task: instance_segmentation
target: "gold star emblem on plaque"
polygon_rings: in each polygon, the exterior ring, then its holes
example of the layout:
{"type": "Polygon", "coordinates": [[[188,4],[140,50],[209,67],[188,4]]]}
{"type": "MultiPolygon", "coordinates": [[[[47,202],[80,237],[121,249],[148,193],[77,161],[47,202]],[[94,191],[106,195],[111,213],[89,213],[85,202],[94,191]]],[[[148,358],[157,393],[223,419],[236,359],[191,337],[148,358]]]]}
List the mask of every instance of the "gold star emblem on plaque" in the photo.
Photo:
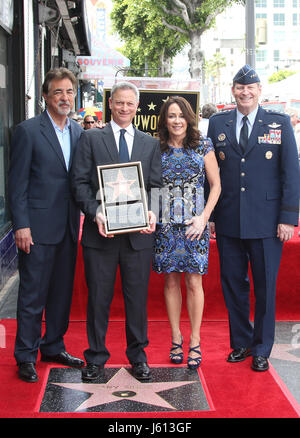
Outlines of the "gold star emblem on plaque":
{"type": "Polygon", "coordinates": [[[117,180],[113,182],[108,182],[107,185],[108,186],[112,187],[114,189],[113,198],[114,201],[120,198],[122,194],[126,196],[127,197],[133,197],[133,194],[132,194],[130,189],[131,185],[136,181],[134,180],[126,180],[123,174],[120,169],[118,172],[117,180]]]}
{"type": "Polygon", "coordinates": [[[154,111],[156,106],[158,105],[155,105],[152,101],[149,105],[148,103],[149,111],[152,110],[154,111]]]}

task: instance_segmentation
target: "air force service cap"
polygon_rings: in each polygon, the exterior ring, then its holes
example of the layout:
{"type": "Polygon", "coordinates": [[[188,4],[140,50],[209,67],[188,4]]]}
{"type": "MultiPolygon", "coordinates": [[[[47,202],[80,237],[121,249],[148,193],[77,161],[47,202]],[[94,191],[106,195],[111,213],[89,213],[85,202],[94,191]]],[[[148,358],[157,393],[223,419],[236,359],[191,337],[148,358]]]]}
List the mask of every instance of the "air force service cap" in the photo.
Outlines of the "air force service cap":
{"type": "Polygon", "coordinates": [[[254,69],[250,66],[246,64],[246,65],[241,68],[234,77],[233,79],[233,83],[238,83],[244,85],[260,82],[260,80],[257,74],[254,69]]]}

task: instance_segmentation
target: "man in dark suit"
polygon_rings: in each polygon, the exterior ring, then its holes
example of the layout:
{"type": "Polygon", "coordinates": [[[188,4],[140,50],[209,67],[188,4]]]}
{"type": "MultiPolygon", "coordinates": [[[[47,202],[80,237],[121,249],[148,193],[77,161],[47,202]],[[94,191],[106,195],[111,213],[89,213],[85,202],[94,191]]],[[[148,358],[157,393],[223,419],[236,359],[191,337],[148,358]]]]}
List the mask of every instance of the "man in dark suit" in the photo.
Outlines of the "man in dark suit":
{"type": "Polygon", "coordinates": [[[18,248],[20,284],[19,289],[17,315],[17,332],[15,346],[15,356],[19,369],[19,378],[29,382],[34,382],[38,380],[35,366],[39,348],[41,353],[41,360],[61,363],[65,365],[79,367],[83,366],[85,362],[66,353],[63,338],[68,326],[74,278],[80,215],[80,211],[73,198],[70,189],[70,170],[76,145],[83,130],[77,123],[69,119],[68,115],[73,106],[77,78],[68,70],[60,67],[47,73],[43,86],[43,94],[47,107],[41,115],[22,122],[17,126],[12,140],[9,179],[9,199],[16,244],[18,248]],[[41,340],[41,323],[44,309],[45,310],[46,330],[41,340]]]}
{"type": "Polygon", "coordinates": [[[231,351],[227,360],[231,362],[240,362],[252,355],[252,369],[256,371],[264,371],[268,369],[268,360],[274,341],[276,280],[280,263],[283,243],[293,237],[294,225],[298,225],[299,208],[299,169],[295,139],[288,116],[277,112],[266,111],[257,104],[262,91],[257,73],[247,64],[238,72],[233,81],[232,93],[236,100],[237,108],[231,111],[216,114],[210,119],[208,136],[212,139],[220,169],[222,192],[214,213],[214,224],[220,259],[221,281],[225,300],[229,315],[231,351]],[[254,327],[249,320],[249,289],[248,268],[250,260],[256,301],[255,308],[254,327]]]}
{"type": "Polygon", "coordinates": [[[82,238],[85,273],[89,292],[87,318],[87,327],[89,347],[84,353],[87,364],[82,373],[83,380],[93,380],[97,378],[110,355],[105,345],[105,339],[109,317],[109,309],[112,300],[117,269],[120,268],[125,305],[126,319],[127,356],[132,366],[132,370],[135,377],[142,380],[151,377],[144,348],[148,345],[147,332],[147,305],[148,281],[150,276],[153,238],[151,234],[155,227],[155,215],[149,211],[151,225],[149,231],[118,234],[108,237],[105,233],[103,217],[99,211],[97,166],[129,161],[141,161],[145,186],[149,196],[151,189],[161,187],[161,157],[158,139],[136,130],[132,123],[139,104],[139,92],[133,84],[125,82],[114,85],[109,103],[113,120],[102,129],[85,131],[81,138],[74,160],[72,175],[72,184],[76,200],[85,215],[82,238]],[[127,157],[122,157],[122,148],[121,129],[125,130],[125,150],[127,157]]]}

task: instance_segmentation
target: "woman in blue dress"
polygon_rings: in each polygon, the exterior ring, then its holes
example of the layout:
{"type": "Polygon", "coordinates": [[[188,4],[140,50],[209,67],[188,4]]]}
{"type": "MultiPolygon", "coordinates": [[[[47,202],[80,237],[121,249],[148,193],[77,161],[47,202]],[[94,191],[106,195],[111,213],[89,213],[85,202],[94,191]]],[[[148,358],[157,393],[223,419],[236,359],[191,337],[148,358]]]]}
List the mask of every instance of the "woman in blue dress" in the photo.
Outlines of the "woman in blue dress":
{"type": "Polygon", "coordinates": [[[166,305],[172,336],[172,343],[170,358],[173,363],[183,363],[183,340],[180,328],[180,321],[182,298],[180,285],[182,273],[184,272],[187,295],[187,306],[191,329],[187,364],[190,369],[198,368],[201,362],[200,333],[204,302],[204,295],[202,285],[202,275],[207,273],[209,244],[209,236],[208,221],[220,194],[221,188],[218,167],[213,146],[210,140],[203,138],[197,128],[195,114],[187,100],[178,96],[169,98],[163,105],[160,112],[159,129],[162,157],[163,184],[162,195],[160,201],[160,209],[155,236],[155,241],[153,263],[153,270],[159,273],[164,273],[165,280],[164,293],[166,305]],[[204,185],[206,177],[210,187],[210,192],[206,205],[204,205],[204,185]]]}

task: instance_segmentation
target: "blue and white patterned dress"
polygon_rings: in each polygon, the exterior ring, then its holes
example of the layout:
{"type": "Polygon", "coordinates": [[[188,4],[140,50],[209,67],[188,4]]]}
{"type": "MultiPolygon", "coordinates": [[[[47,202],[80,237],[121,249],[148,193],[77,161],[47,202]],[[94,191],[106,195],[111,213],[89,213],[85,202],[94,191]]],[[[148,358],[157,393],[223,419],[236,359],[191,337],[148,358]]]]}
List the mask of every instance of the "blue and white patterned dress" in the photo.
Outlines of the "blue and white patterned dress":
{"type": "Polygon", "coordinates": [[[207,273],[209,246],[209,231],[207,226],[199,240],[195,239],[192,241],[185,236],[186,228],[185,221],[202,212],[204,207],[204,187],[205,177],[204,156],[210,151],[214,149],[210,139],[201,140],[199,147],[195,149],[175,148],[171,147],[162,154],[162,164],[163,186],[160,204],[160,213],[155,234],[153,265],[153,270],[159,273],[182,272],[198,273],[202,275],[207,273]]]}

